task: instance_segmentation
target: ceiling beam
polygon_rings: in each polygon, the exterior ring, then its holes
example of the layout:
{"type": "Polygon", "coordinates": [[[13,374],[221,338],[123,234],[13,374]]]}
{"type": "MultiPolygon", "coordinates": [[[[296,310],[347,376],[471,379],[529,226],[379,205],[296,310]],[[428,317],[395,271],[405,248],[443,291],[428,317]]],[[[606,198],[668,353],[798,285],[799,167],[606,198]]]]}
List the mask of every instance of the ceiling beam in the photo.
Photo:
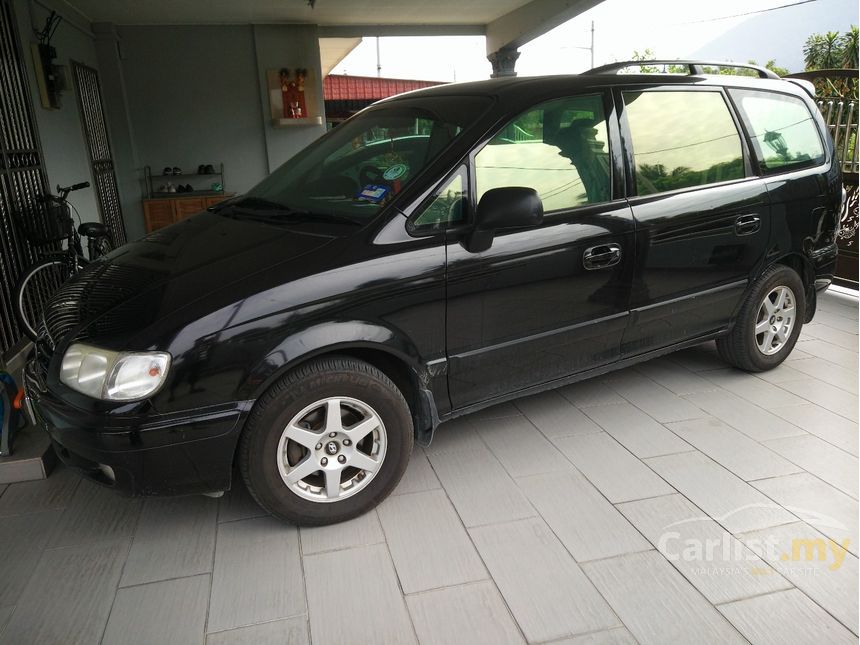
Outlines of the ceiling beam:
{"type": "Polygon", "coordinates": [[[504,50],[514,50],[602,2],[602,0],[533,0],[526,4],[494,20],[486,26],[486,50],[488,54],[504,50]]]}
{"type": "Polygon", "coordinates": [[[396,25],[319,25],[318,32],[320,38],[333,38],[410,36],[472,36],[485,34],[485,26],[480,24],[438,25],[434,24],[396,25]]]}

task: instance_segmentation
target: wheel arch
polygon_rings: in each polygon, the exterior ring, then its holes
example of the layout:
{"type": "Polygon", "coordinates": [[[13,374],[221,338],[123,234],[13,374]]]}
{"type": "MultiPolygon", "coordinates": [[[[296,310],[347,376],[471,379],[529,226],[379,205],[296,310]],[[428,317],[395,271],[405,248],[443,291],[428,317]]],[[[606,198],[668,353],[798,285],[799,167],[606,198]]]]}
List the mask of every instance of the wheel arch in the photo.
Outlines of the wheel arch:
{"type": "Polygon", "coordinates": [[[806,307],[804,314],[804,324],[810,322],[815,314],[817,303],[816,294],[814,286],[815,280],[815,273],[814,268],[810,260],[800,253],[794,253],[786,254],[776,259],[772,264],[780,264],[789,267],[797,273],[803,283],[806,307]]]}

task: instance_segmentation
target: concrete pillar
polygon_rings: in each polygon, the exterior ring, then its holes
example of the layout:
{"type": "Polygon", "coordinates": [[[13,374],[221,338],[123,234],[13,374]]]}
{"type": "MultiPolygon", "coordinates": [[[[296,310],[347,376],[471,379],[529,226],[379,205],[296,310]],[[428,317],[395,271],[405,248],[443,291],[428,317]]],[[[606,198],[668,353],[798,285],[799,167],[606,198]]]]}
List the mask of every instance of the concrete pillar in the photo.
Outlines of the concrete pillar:
{"type": "Polygon", "coordinates": [[[508,77],[512,77],[516,76],[515,65],[520,53],[518,50],[504,48],[497,51],[490,53],[487,57],[492,66],[492,70],[491,78],[508,77]]]}

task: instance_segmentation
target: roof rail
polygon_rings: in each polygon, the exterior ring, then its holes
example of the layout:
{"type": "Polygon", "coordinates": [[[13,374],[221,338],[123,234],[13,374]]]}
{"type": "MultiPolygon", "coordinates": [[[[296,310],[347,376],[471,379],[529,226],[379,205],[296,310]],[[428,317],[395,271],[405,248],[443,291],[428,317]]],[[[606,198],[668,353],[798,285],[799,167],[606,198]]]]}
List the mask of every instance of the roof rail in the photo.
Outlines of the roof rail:
{"type": "Polygon", "coordinates": [[[655,65],[687,66],[690,75],[705,75],[704,67],[752,69],[758,73],[759,78],[779,79],[779,76],[770,70],[757,65],[728,62],[720,62],[696,60],[680,60],[659,59],[655,60],[621,61],[593,68],[583,73],[587,75],[616,74],[624,68],[655,65]]]}

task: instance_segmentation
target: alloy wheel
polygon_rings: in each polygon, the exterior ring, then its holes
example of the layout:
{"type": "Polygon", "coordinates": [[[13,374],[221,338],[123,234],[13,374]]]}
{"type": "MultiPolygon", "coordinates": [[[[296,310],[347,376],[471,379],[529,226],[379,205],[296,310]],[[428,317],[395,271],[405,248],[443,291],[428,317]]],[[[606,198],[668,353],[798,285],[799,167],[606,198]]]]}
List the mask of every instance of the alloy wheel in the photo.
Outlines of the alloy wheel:
{"type": "Polygon", "coordinates": [[[784,347],[790,337],[796,318],[796,303],[793,291],[785,286],[777,286],[767,294],[760,305],[756,319],[755,332],[756,343],[759,350],[762,354],[769,356],[776,354],[784,347]]]}

